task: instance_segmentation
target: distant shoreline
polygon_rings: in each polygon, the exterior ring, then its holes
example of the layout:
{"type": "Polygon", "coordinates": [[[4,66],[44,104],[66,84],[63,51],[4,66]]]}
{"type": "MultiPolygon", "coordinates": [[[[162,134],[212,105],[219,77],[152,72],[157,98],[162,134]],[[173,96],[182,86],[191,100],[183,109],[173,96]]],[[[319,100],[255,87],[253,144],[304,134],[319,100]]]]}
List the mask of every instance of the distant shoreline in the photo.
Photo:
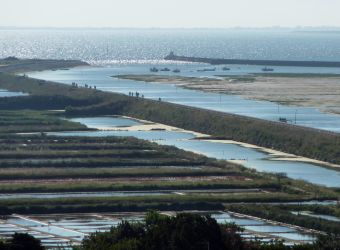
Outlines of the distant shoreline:
{"type": "Polygon", "coordinates": [[[75,67],[80,66],[91,66],[87,63],[79,60],[63,60],[41,59],[21,59],[14,57],[10,57],[6,58],[0,59],[0,73],[17,73],[35,71],[49,70],[66,69],[75,67]]]}
{"type": "Polygon", "coordinates": [[[169,55],[164,58],[165,60],[180,61],[189,62],[206,63],[214,65],[220,65],[224,64],[229,65],[249,65],[272,66],[283,66],[304,67],[333,67],[337,68],[340,67],[340,61],[303,61],[281,60],[264,60],[242,59],[232,59],[210,58],[195,57],[185,56],[178,56],[171,52],[169,55]]]}

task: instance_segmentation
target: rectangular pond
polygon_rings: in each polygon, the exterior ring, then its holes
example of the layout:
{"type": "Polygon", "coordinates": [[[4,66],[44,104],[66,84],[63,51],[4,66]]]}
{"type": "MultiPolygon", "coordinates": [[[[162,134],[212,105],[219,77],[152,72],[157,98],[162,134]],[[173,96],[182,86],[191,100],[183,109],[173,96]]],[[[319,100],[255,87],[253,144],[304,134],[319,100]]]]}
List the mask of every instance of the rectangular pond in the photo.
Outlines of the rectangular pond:
{"type": "MultiPolygon", "coordinates": [[[[26,215],[28,216],[14,215],[10,216],[4,221],[0,221],[0,236],[8,238],[15,232],[26,232],[42,240],[43,245],[50,247],[55,247],[59,245],[68,246],[80,243],[82,239],[91,233],[108,231],[113,226],[117,226],[122,220],[133,222],[143,221],[145,213],[92,213],[90,214],[58,214],[36,215],[26,215]]],[[[209,214],[221,224],[229,223],[233,223],[246,229],[241,235],[246,239],[258,239],[265,242],[275,238],[285,239],[285,244],[292,244],[302,242],[312,242],[314,239],[312,235],[292,229],[286,226],[272,224],[266,221],[244,215],[237,215],[227,212],[191,211],[190,212],[201,214],[209,214]]],[[[171,215],[176,214],[173,212],[167,212],[164,214],[171,215]]]]}

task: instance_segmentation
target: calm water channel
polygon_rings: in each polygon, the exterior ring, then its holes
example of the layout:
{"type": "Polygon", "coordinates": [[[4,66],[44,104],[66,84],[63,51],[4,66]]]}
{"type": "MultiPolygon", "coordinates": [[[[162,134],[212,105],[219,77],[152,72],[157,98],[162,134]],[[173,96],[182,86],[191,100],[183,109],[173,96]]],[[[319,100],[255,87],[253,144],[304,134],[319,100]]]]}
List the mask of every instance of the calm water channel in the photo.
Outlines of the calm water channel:
{"type": "Polygon", "coordinates": [[[173,145],[182,149],[199,153],[211,157],[228,160],[243,160],[243,165],[249,168],[254,168],[259,171],[274,172],[286,172],[288,177],[295,179],[301,179],[313,183],[323,185],[330,187],[340,187],[340,172],[324,168],[313,164],[293,161],[289,161],[271,160],[271,156],[267,153],[235,144],[229,144],[217,142],[212,142],[201,140],[192,140],[196,136],[188,132],[166,131],[128,131],[121,126],[130,126],[137,123],[137,121],[123,118],[113,117],[93,117],[91,118],[82,118],[70,119],[75,121],[80,122],[93,128],[113,128],[119,126],[120,131],[101,131],[57,132],[48,134],[55,135],[80,136],[132,136],[166,145],[173,145]]]}
{"type": "MultiPolygon", "coordinates": [[[[172,84],[147,83],[129,80],[121,80],[110,76],[122,74],[150,74],[149,70],[150,64],[136,64],[132,65],[118,65],[107,67],[91,67],[75,68],[67,70],[35,72],[27,74],[31,77],[60,82],[68,84],[75,82],[82,85],[87,84],[94,86],[101,90],[126,94],[130,92],[138,92],[146,98],[152,99],[156,99],[160,98],[164,101],[190,106],[229,113],[231,113],[273,121],[278,121],[280,117],[284,117],[292,121],[298,125],[336,132],[340,132],[340,115],[336,115],[323,113],[314,108],[277,105],[276,103],[264,101],[247,100],[235,95],[218,94],[179,88],[172,84]]],[[[210,77],[214,77],[214,75],[225,74],[219,67],[217,71],[211,72],[197,72],[197,69],[202,67],[202,65],[196,64],[185,64],[179,66],[182,76],[210,77]]],[[[233,66],[228,74],[245,74],[253,72],[262,72],[260,67],[252,66],[240,66],[241,68],[233,66]]],[[[281,67],[275,72],[289,72],[302,73],[311,71],[320,73],[330,71],[332,69],[317,69],[281,67]]],[[[173,68],[178,66],[171,64],[166,66],[173,68]]],[[[176,74],[175,73],[158,73],[161,74],[176,74]]]]}

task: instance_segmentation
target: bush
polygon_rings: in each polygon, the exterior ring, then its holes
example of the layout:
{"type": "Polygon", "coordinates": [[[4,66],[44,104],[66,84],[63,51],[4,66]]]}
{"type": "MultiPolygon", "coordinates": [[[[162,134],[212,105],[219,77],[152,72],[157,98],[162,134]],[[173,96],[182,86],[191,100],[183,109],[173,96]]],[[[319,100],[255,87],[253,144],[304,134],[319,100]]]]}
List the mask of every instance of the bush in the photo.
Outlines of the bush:
{"type": "Polygon", "coordinates": [[[6,242],[4,242],[0,243],[0,250],[43,250],[45,249],[41,244],[40,240],[36,239],[32,236],[26,233],[25,234],[21,233],[15,233],[12,238],[6,242]]]}

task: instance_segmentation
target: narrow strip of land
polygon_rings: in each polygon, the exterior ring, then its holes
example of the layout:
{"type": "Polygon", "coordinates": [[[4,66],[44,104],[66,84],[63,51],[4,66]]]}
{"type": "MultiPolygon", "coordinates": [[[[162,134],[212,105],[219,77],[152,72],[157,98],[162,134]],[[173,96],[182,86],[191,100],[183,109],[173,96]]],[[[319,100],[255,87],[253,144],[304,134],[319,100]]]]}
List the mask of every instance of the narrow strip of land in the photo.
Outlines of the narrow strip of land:
{"type": "Polygon", "coordinates": [[[182,56],[178,56],[173,53],[171,53],[163,59],[167,60],[191,62],[207,63],[215,65],[222,64],[227,64],[248,65],[252,65],[275,66],[286,66],[307,67],[340,67],[340,62],[332,61],[300,61],[278,60],[262,60],[240,59],[226,59],[208,58],[196,57],[182,56]]]}

